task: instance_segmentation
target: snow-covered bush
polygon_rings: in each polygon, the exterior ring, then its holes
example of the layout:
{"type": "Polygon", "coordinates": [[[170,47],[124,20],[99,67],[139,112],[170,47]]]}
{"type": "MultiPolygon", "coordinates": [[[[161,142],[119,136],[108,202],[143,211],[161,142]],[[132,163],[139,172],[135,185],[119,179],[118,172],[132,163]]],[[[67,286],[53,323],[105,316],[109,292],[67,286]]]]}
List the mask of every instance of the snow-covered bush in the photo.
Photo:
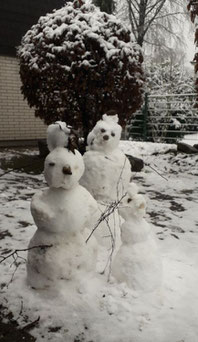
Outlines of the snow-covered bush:
{"type": "Polygon", "coordinates": [[[162,63],[145,64],[144,68],[145,70],[145,76],[146,80],[145,87],[146,92],[150,94],[150,95],[175,94],[193,93],[195,91],[194,86],[194,81],[193,74],[186,69],[182,66],[177,63],[173,64],[168,60],[166,60],[162,63]]]}
{"type": "Polygon", "coordinates": [[[195,117],[195,109],[194,107],[196,99],[191,96],[180,96],[180,94],[190,94],[195,93],[194,76],[187,70],[178,64],[171,65],[167,60],[163,63],[159,64],[155,64],[147,68],[146,74],[147,74],[146,80],[147,88],[147,92],[151,95],[170,95],[166,97],[156,98],[150,98],[149,103],[148,120],[152,123],[153,133],[152,133],[154,141],[160,140],[168,142],[175,142],[176,137],[177,138],[183,137],[185,131],[196,131],[197,127],[197,120],[195,117]],[[171,96],[176,95],[178,94],[179,96],[171,96]]]}
{"type": "Polygon", "coordinates": [[[73,3],[69,2],[62,8],[40,18],[37,24],[32,27],[23,38],[17,54],[20,59],[20,74],[22,82],[22,91],[30,106],[35,108],[35,114],[49,124],[58,120],[64,121],[76,128],[82,128],[85,137],[91,129],[104,113],[113,109],[118,113],[121,124],[125,124],[127,120],[141,105],[142,97],[143,74],[141,66],[142,60],[141,50],[133,40],[131,33],[120,21],[113,16],[102,12],[96,7],[83,0],[75,0],[73,3]]]}
{"type": "MultiPolygon", "coordinates": [[[[148,101],[147,106],[147,119],[150,126],[147,127],[147,131],[152,140],[157,141],[175,142],[175,138],[183,136],[185,131],[197,131],[197,118],[195,106],[196,102],[196,98],[191,95],[196,92],[195,91],[194,79],[193,74],[178,64],[172,64],[168,61],[164,61],[163,63],[154,63],[151,65],[145,63],[145,92],[149,95],[147,99],[148,101]],[[152,133],[148,131],[152,124],[152,133]],[[180,94],[186,94],[183,96],[180,94]]],[[[137,114],[137,121],[135,115],[133,119],[133,125],[137,129],[132,131],[135,132],[143,130],[143,122],[145,118],[138,113],[137,114]]]]}

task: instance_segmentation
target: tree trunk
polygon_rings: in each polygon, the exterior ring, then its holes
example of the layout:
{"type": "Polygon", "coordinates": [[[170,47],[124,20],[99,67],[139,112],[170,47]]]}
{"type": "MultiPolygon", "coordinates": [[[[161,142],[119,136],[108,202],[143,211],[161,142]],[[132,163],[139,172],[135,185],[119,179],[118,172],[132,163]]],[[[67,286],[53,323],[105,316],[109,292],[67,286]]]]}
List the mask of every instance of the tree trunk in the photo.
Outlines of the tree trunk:
{"type": "Polygon", "coordinates": [[[138,36],[137,43],[142,47],[143,45],[145,33],[145,27],[146,11],[146,4],[145,0],[140,0],[139,9],[139,15],[138,32],[138,36]]]}

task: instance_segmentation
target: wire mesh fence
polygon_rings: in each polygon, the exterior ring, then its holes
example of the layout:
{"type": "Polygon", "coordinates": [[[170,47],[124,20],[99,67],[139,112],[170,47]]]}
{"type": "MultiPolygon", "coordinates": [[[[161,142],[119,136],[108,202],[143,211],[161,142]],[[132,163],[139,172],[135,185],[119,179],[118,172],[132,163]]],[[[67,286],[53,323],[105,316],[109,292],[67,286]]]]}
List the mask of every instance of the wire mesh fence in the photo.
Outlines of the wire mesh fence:
{"type": "Polygon", "coordinates": [[[158,142],[174,143],[185,137],[186,140],[190,139],[194,136],[194,139],[198,141],[198,99],[197,94],[191,93],[186,94],[179,94],[157,95],[147,95],[146,93],[144,103],[141,109],[134,114],[129,125],[127,127],[127,131],[128,137],[136,140],[140,140],[158,142]]]}

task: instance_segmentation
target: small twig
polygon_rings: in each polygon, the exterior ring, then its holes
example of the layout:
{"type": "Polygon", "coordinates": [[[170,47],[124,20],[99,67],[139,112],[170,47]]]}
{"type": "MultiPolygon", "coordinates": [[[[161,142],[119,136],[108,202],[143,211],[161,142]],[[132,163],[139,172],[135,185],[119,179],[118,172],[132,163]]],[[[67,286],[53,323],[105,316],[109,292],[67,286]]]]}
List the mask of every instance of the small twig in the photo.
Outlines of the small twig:
{"type": "Polygon", "coordinates": [[[7,259],[11,257],[15,258],[14,259],[14,262],[12,264],[16,262],[17,258],[20,258],[25,260],[25,259],[19,256],[18,253],[19,252],[24,252],[34,249],[38,248],[43,249],[52,247],[54,245],[37,245],[39,246],[35,246],[24,249],[17,249],[12,252],[6,256],[0,255],[0,258],[2,258],[0,261],[0,263],[2,263],[7,259]]]}
{"type": "Polygon", "coordinates": [[[19,313],[17,319],[16,317],[16,321],[18,321],[19,317],[22,316],[23,310],[23,300],[21,300],[21,304],[19,313]]]}
{"type": "Polygon", "coordinates": [[[112,232],[111,227],[109,223],[109,218],[111,214],[113,214],[120,204],[122,200],[126,195],[126,192],[119,200],[119,185],[121,182],[122,188],[122,192],[123,194],[124,187],[122,181],[122,177],[124,170],[127,158],[125,155],[125,159],[118,179],[116,187],[117,200],[110,203],[109,204],[105,203],[99,203],[102,205],[106,206],[106,207],[103,213],[101,209],[101,214],[95,226],[91,232],[86,240],[86,244],[87,243],[95,231],[104,220],[106,224],[109,231],[109,236],[111,239],[111,248],[109,256],[103,271],[102,270],[101,274],[104,274],[108,266],[109,266],[108,277],[108,282],[110,279],[113,254],[115,250],[116,242],[116,228],[115,215],[114,218],[114,232],[112,232]]]}
{"type": "Polygon", "coordinates": [[[22,262],[17,262],[18,258],[19,259],[23,260],[23,262],[27,262],[27,260],[19,255],[17,254],[20,252],[25,252],[34,249],[38,248],[43,249],[52,247],[52,245],[37,245],[39,246],[35,246],[24,249],[17,249],[12,252],[6,256],[0,255],[1,261],[0,259],[0,264],[4,262],[6,260],[11,257],[14,259],[12,263],[10,265],[10,269],[14,264],[15,268],[13,272],[10,280],[7,285],[7,289],[11,283],[12,283],[16,272],[19,267],[22,263],[22,262]]]}
{"type": "Polygon", "coordinates": [[[36,320],[30,323],[29,323],[22,328],[21,330],[29,330],[33,328],[37,325],[40,320],[40,315],[36,320]]]}
{"type": "Polygon", "coordinates": [[[23,309],[23,300],[21,300],[21,306],[19,314],[19,316],[22,315],[23,309]]]}
{"type": "Polygon", "coordinates": [[[154,171],[160,176],[167,181],[169,180],[165,177],[163,175],[150,165],[148,164],[144,164],[149,167],[154,171]]]}
{"type": "Polygon", "coordinates": [[[115,249],[115,238],[111,230],[110,224],[109,223],[108,218],[105,219],[106,223],[106,224],[109,230],[110,235],[109,236],[111,239],[111,251],[110,253],[107,261],[103,271],[102,270],[101,274],[104,274],[109,264],[108,282],[109,281],[111,270],[112,259],[113,253],[115,249]]]}
{"type": "Polygon", "coordinates": [[[122,184],[121,182],[122,178],[122,176],[126,162],[127,158],[125,155],[124,163],[121,170],[117,183],[116,187],[117,195],[117,201],[119,198],[119,184],[121,183],[122,187],[122,194],[123,192],[123,182],[122,184]]]}
{"type": "MultiPolygon", "coordinates": [[[[0,178],[1,177],[9,173],[24,169],[29,167],[32,166],[32,163],[27,163],[29,164],[25,164],[25,165],[20,167],[16,167],[7,171],[3,172],[5,173],[0,174],[0,178]]],[[[34,160],[35,163],[37,163],[41,161],[41,158],[37,160],[34,160]]]]}
{"type": "Polygon", "coordinates": [[[1,174],[0,177],[1,177],[9,173],[14,172],[14,169],[10,169],[12,170],[9,170],[1,174]]]}
{"type": "Polygon", "coordinates": [[[98,221],[93,229],[86,240],[86,244],[88,242],[91,237],[102,221],[106,220],[118,207],[123,198],[127,195],[125,194],[117,201],[115,201],[111,203],[110,204],[106,209],[101,215],[99,219],[98,220],[98,221]]]}
{"type": "Polygon", "coordinates": [[[114,224],[114,236],[113,233],[112,234],[111,229],[109,224],[107,221],[107,225],[109,229],[111,236],[111,243],[112,243],[111,247],[111,251],[109,255],[108,262],[107,264],[109,264],[108,280],[109,283],[110,279],[110,278],[112,267],[113,254],[115,250],[116,233],[115,228],[115,221],[114,224]]]}
{"type": "Polygon", "coordinates": [[[11,278],[7,285],[7,289],[9,286],[13,281],[15,274],[17,270],[21,264],[22,263],[17,263],[15,260],[10,267],[14,264],[15,265],[15,269],[13,273],[12,274],[11,278]]]}

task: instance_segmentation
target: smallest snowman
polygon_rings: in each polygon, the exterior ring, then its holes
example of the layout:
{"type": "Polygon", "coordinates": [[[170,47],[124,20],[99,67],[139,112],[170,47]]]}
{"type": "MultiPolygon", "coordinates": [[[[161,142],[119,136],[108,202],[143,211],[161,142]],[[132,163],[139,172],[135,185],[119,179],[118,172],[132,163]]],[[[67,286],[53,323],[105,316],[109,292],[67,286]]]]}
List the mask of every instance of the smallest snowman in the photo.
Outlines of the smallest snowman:
{"type": "Polygon", "coordinates": [[[134,183],[130,183],[127,194],[120,204],[119,212],[125,221],[121,227],[121,236],[122,244],[113,262],[112,269],[112,274],[118,282],[125,282],[129,287],[136,291],[141,291],[148,292],[160,289],[162,278],[162,265],[155,237],[150,226],[143,217],[145,215],[146,203],[144,197],[138,193],[137,187],[134,183]]]}

